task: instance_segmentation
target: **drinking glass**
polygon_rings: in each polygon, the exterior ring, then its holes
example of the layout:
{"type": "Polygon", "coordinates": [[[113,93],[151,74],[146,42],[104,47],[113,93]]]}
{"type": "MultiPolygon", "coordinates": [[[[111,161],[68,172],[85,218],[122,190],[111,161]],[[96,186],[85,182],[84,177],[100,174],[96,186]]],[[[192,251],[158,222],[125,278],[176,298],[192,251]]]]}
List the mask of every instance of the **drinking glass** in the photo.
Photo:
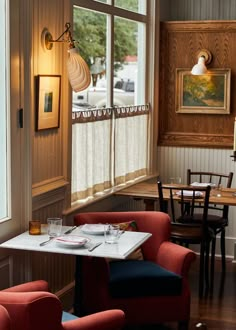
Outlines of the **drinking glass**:
{"type": "Polygon", "coordinates": [[[40,235],[41,233],[41,222],[38,220],[31,220],[33,221],[29,221],[29,234],[32,235],[40,235]]]}
{"type": "Polygon", "coordinates": [[[121,231],[119,225],[111,224],[107,224],[109,225],[105,225],[104,229],[105,243],[112,244],[118,243],[119,237],[120,239],[121,231]]]}
{"type": "Polygon", "coordinates": [[[215,196],[219,197],[223,196],[221,195],[222,189],[222,184],[219,184],[217,187],[217,195],[215,196]]]}
{"type": "Polygon", "coordinates": [[[48,218],[47,220],[48,228],[47,232],[48,232],[49,237],[55,237],[60,236],[62,228],[62,219],[60,218],[48,218]]]}
{"type": "Polygon", "coordinates": [[[181,184],[182,180],[181,181],[181,177],[170,177],[169,179],[169,183],[172,184],[181,184]]]}

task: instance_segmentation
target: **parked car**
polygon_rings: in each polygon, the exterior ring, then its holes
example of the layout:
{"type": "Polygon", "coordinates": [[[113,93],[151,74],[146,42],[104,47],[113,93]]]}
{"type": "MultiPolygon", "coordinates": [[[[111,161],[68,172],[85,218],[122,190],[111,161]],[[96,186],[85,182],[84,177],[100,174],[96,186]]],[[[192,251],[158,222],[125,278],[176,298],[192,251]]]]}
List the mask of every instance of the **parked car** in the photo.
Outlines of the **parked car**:
{"type": "MultiPolygon", "coordinates": [[[[106,93],[107,89],[106,86],[106,82],[104,79],[95,87],[90,87],[83,91],[77,93],[73,92],[73,105],[87,104],[91,107],[98,107],[96,108],[106,107],[107,102],[106,101],[106,93]]],[[[120,79],[115,82],[114,88],[114,92],[113,105],[118,106],[129,105],[134,104],[134,81],[120,79]]]]}

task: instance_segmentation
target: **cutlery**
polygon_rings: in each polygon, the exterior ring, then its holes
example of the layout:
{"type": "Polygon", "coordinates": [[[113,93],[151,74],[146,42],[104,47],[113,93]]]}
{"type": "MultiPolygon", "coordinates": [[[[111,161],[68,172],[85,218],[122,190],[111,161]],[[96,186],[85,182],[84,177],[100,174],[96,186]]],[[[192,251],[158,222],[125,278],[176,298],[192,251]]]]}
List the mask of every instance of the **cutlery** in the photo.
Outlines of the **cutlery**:
{"type": "Polygon", "coordinates": [[[78,227],[77,226],[73,226],[73,227],[67,230],[64,234],[69,234],[74,230],[78,227]]]}
{"type": "Polygon", "coordinates": [[[49,238],[49,239],[39,244],[41,246],[43,246],[51,242],[55,237],[56,236],[52,236],[50,237],[49,238]]]}
{"type": "MultiPolygon", "coordinates": [[[[56,237],[53,236],[49,237],[49,239],[39,244],[41,246],[43,246],[51,242],[53,238],[54,238],[56,237]]],[[[64,234],[70,234],[71,232],[77,228],[77,226],[73,226],[73,227],[67,230],[64,234]]]]}
{"type": "Polygon", "coordinates": [[[88,249],[89,252],[93,251],[93,250],[102,244],[102,242],[99,242],[95,244],[89,248],[88,249]]]}

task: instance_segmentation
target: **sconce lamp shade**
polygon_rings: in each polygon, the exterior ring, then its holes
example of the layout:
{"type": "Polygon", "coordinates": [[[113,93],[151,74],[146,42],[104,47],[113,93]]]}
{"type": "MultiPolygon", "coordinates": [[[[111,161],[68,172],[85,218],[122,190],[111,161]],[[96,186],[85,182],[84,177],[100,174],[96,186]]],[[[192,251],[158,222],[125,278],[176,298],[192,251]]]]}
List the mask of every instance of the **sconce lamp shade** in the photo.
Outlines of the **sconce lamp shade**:
{"type": "Polygon", "coordinates": [[[206,57],[203,56],[199,57],[198,62],[196,65],[194,65],[191,71],[192,74],[195,75],[202,75],[206,74],[208,70],[207,69],[206,65],[205,64],[205,58],[206,57]]]}
{"type": "Polygon", "coordinates": [[[200,51],[198,55],[198,63],[195,65],[193,67],[191,71],[192,74],[195,75],[203,75],[208,73],[208,71],[206,65],[210,63],[212,60],[212,56],[211,52],[206,49],[204,49],[200,51]]]}
{"type": "Polygon", "coordinates": [[[88,67],[86,62],[84,60],[80,55],[78,49],[74,48],[70,48],[72,49],[68,49],[69,56],[67,64],[68,76],[71,86],[74,92],[78,92],[83,90],[87,88],[90,84],[91,80],[91,75],[88,67]]]}
{"type": "Polygon", "coordinates": [[[67,64],[68,76],[73,91],[78,92],[83,90],[87,88],[90,84],[91,80],[91,76],[89,68],[87,64],[84,59],[80,56],[79,51],[75,47],[74,39],[72,39],[71,31],[70,30],[71,26],[70,22],[65,24],[66,29],[58,38],[54,40],[51,34],[46,27],[42,30],[41,41],[44,50],[51,50],[53,46],[53,43],[68,43],[68,51],[69,55],[67,64]]]}

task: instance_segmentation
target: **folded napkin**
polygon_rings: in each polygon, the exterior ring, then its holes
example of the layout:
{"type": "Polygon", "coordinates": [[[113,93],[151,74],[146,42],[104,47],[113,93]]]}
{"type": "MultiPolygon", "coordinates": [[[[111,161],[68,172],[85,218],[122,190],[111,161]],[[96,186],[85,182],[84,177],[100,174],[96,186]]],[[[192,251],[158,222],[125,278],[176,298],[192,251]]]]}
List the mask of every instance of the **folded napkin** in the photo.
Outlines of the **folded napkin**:
{"type": "Polygon", "coordinates": [[[87,243],[88,239],[87,238],[75,235],[63,235],[61,236],[56,238],[56,241],[72,243],[83,244],[87,243]]]}
{"type": "Polygon", "coordinates": [[[217,185],[213,183],[204,183],[194,182],[190,184],[192,185],[190,186],[201,187],[205,187],[209,186],[214,187],[217,185]]]}
{"type": "MultiPolygon", "coordinates": [[[[193,195],[193,191],[189,190],[183,190],[183,195],[183,196],[188,197],[192,197],[193,195]]],[[[203,193],[199,191],[195,191],[195,195],[196,197],[200,197],[204,194],[203,193]]],[[[182,196],[181,195],[182,192],[181,191],[179,191],[176,193],[178,196],[182,196]]]]}

